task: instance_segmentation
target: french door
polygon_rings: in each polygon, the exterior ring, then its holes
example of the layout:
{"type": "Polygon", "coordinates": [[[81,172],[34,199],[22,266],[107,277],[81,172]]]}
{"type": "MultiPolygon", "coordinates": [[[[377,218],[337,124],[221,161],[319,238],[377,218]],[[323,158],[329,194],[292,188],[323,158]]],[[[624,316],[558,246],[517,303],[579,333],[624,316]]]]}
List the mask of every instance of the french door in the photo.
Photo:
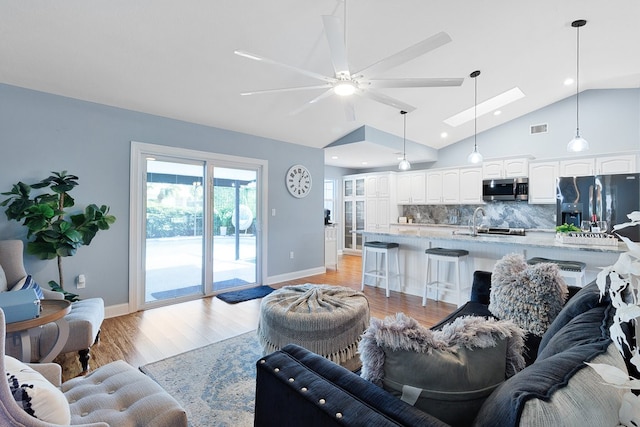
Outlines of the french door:
{"type": "Polygon", "coordinates": [[[153,307],[261,284],[264,266],[263,259],[264,238],[261,234],[263,213],[261,177],[266,166],[249,158],[247,162],[227,156],[213,157],[209,154],[136,143],[132,143],[132,213],[131,228],[136,230],[136,238],[132,240],[132,290],[129,295],[135,310],[153,307]]]}

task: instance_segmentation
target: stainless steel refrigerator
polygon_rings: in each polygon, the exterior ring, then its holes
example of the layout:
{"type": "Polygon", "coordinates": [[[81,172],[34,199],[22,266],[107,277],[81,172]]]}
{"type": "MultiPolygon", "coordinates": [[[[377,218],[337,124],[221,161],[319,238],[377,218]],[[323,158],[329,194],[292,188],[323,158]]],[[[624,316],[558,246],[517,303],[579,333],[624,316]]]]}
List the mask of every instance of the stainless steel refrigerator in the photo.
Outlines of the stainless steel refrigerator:
{"type": "MultiPolygon", "coordinates": [[[[580,226],[582,220],[592,220],[595,215],[596,220],[606,220],[608,228],[606,232],[611,232],[613,225],[628,222],[627,214],[636,211],[640,211],[640,174],[618,174],[614,175],[602,175],[582,177],[563,177],[558,179],[557,188],[557,225],[566,223],[580,226]]],[[[616,232],[636,242],[640,242],[640,226],[625,228],[616,232]]]]}

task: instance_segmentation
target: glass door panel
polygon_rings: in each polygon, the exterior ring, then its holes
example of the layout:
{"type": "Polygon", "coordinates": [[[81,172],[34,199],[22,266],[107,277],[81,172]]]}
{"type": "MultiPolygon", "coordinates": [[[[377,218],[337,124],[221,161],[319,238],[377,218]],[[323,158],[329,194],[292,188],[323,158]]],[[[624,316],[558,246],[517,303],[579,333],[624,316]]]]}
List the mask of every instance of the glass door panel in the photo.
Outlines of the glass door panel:
{"type": "Polygon", "coordinates": [[[187,163],[146,159],[145,215],[146,235],[144,252],[145,290],[145,303],[182,297],[203,294],[203,222],[204,200],[203,193],[204,171],[204,162],[187,163]]]}
{"type": "Polygon", "coordinates": [[[258,209],[256,185],[257,179],[257,170],[252,170],[224,167],[213,167],[213,242],[212,247],[213,269],[213,291],[217,292],[239,287],[255,284],[257,280],[257,259],[258,235],[256,226],[258,209]]]}

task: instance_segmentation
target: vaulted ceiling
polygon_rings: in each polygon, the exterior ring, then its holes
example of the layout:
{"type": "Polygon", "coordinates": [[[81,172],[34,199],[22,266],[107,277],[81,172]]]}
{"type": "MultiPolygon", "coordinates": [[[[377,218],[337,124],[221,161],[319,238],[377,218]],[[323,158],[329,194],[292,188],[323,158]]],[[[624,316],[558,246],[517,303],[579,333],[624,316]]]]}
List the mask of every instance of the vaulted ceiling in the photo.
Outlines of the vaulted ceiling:
{"type": "MultiPolygon", "coordinates": [[[[286,68],[237,56],[234,50],[246,50],[291,66],[330,76],[334,73],[321,15],[345,16],[342,0],[301,0],[173,1],[163,0],[63,1],[46,0],[31,2],[0,0],[0,82],[94,102],[314,147],[322,148],[364,126],[402,138],[404,125],[398,109],[364,98],[355,98],[355,121],[347,120],[340,98],[331,96],[292,114],[321,93],[321,89],[240,96],[241,92],[319,84],[318,80],[286,68]]],[[[636,0],[588,0],[494,1],[348,0],[346,26],[347,53],[350,69],[359,70],[440,32],[446,32],[453,41],[388,71],[379,77],[464,77],[460,87],[414,88],[386,88],[380,92],[417,108],[407,116],[406,139],[436,149],[473,135],[473,121],[454,127],[443,123],[447,118],[473,106],[474,92],[470,73],[479,68],[478,99],[479,103],[518,86],[526,96],[502,108],[499,117],[489,113],[478,118],[479,132],[575,94],[575,85],[563,85],[566,78],[576,76],[576,32],[570,22],[585,18],[588,24],[580,30],[580,89],[640,87],[640,24],[640,3],[636,0]]]]}

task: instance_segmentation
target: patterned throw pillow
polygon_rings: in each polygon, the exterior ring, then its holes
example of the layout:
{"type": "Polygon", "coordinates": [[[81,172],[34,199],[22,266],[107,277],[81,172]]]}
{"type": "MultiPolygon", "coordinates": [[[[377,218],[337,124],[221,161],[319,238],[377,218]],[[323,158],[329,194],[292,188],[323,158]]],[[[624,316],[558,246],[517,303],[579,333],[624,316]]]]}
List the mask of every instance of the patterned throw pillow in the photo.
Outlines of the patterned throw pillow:
{"type": "Polygon", "coordinates": [[[44,299],[44,295],[40,287],[33,279],[31,275],[27,275],[27,276],[19,281],[10,291],[17,291],[27,289],[34,289],[38,298],[40,299],[44,299]]]}
{"type": "Polygon", "coordinates": [[[6,376],[11,392],[19,406],[30,415],[43,421],[55,424],[65,425],[69,425],[71,417],[69,405],[63,393],[40,374],[21,362],[9,356],[5,356],[5,366],[6,376]]]}

